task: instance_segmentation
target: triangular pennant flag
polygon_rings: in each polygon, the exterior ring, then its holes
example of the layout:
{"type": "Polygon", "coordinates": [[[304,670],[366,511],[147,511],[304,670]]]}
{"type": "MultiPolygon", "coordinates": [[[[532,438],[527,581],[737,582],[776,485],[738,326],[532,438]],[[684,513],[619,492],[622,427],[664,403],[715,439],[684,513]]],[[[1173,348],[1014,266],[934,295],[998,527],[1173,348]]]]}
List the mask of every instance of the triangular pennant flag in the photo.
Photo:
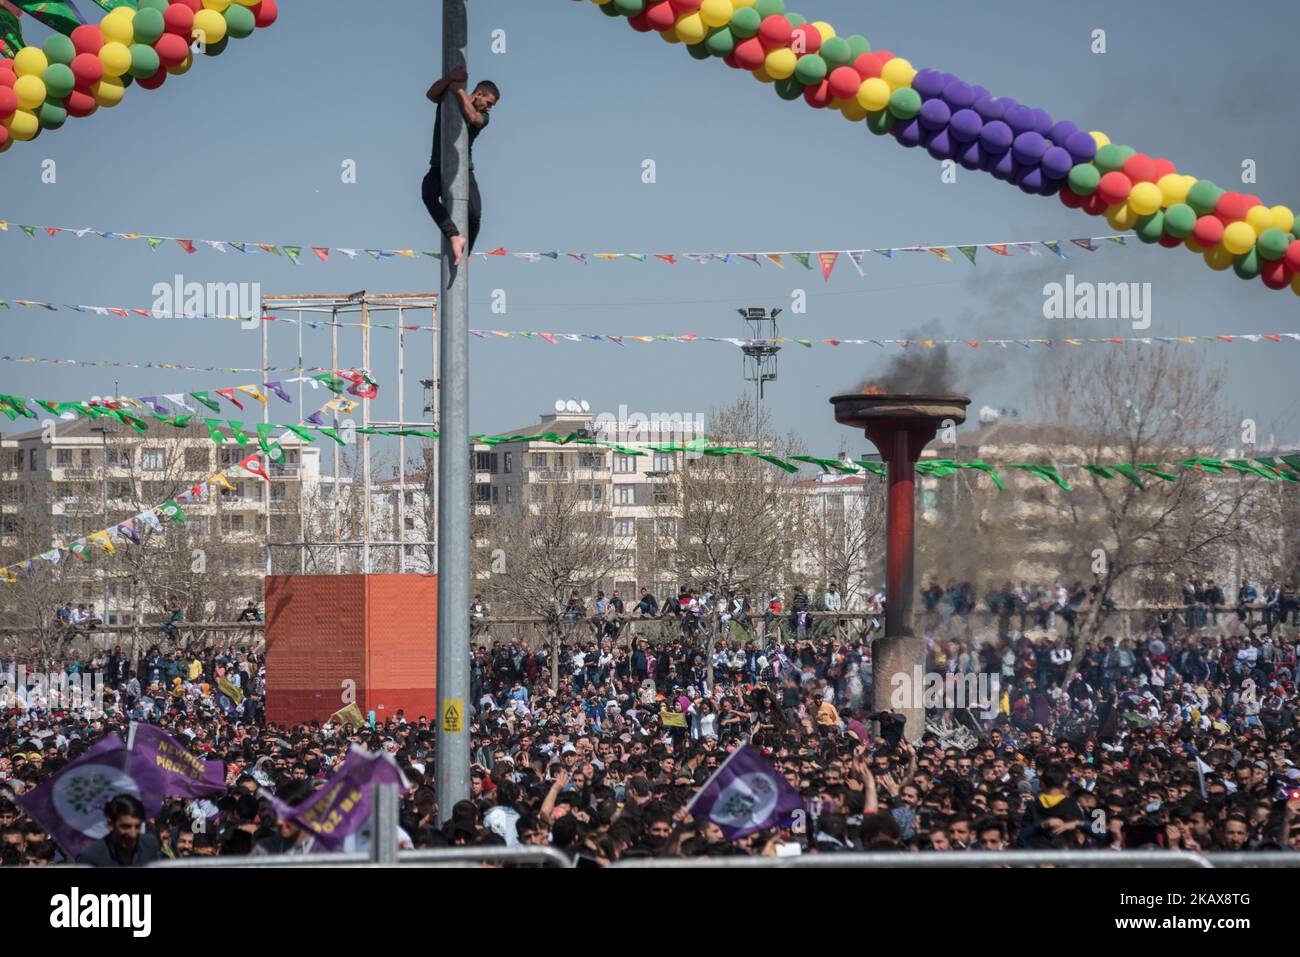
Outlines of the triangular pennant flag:
{"type": "Polygon", "coordinates": [[[188,254],[194,254],[196,251],[193,241],[186,239],[175,239],[176,243],[188,254]]]}
{"type": "Polygon", "coordinates": [[[839,252],[830,251],[818,253],[818,258],[822,269],[824,281],[828,281],[831,274],[837,262],[839,256],[839,252]]]}
{"type": "Polygon", "coordinates": [[[784,269],[783,257],[782,254],[776,253],[765,253],[763,257],[767,259],[779,268],[784,269]]]}
{"type": "Polygon", "coordinates": [[[811,269],[810,261],[811,253],[805,252],[796,252],[791,254],[802,265],[807,269],[811,269]]]}
{"type": "Polygon", "coordinates": [[[132,544],[139,545],[140,539],[132,521],[128,521],[114,526],[114,532],[121,538],[131,542],[132,544]]]}
{"type": "Polygon", "coordinates": [[[862,265],[866,250],[851,250],[846,252],[861,277],[865,275],[863,270],[862,265]]]}
{"type": "Polygon", "coordinates": [[[116,550],[107,531],[98,531],[88,536],[88,541],[98,544],[111,556],[114,555],[116,550]]]}
{"type": "Polygon", "coordinates": [[[265,244],[257,243],[256,246],[264,252],[273,254],[278,256],[281,255],[280,249],[273,244],[265,244]]]}
{"type": "Polygon", "coordinates": [[[287,245],[283,247],[285,253],[294,265],[300,265],[300,259],[302,248],[298,246],[289,246],[287,245]]]}
{"type": "Polygon", "coordinates": [[[654,254],[654,258],[658,259],[670,265],[676,265],[678,260],[671,254],[654,254]]]}
{"type": "Polygon", "coordinates": [[[958,248],[960,252],[968,258],[972,265],[974,265],[976,261],[976,256],[978,247],[974,245],[959,245],[958,248]]]}
{"type": "Polygon", "coordinates": [[[937,247],[928,247],[928,251],[934,254],[946,262],[953,262],[950,255],[945,247],[935,246],[937,247]]]}
{"type": "Polygon", "coordinates": [[[259,455],[255,454],[249,456],[238,463],[239,467],[243,469],[250,474],[269,482],[270,478],[262,461],[259,455]]]}
{"type": "Polygon", "coordinates": [[[738,258],[743,259],[761,267],[761,264],[756,254],[737,254],[738,258]]]}
{"type": "Polygon", "coordinates": [[[218,485],[224,489],[230,491],[236,491],[236,487],[230,482],[224,472],[219,472],[212,476],[207,480],[209,484],[218,485]]]}
{"type": "Polygon", "coordinates": [[[232,388],[220,389],[215,390],[216,394],[226,398],[239,409],[242,411],[244,409],[244,405],[235,398],[233,387],[232,388]]]}
{"type": "Polygon", "coordinates": [[[169,518],[174,524],[183,524],[187,521],[187,516],[180,506],[174,499],[159,507],[158,512],[164,517],[169,518]]]}
{"type": "Polygon", "coordinates": [[[1050,240],[1048,241],[1043,241],[1043,245],[1054,253],[1058,258],[1065,259],[1069,259],[1060,248],[1060,242],[1056,240],[1050,240]]]}
{"type": "Polygon", "coordinates": [[[1127,237],[1120,235],[1112,236],[1105,237],[1106,240],[1122,246],[1127,246],[1127,237]]]}
{"type": "Polygon", "coordinates": [[[985,244],[985,248],[986,248],[1001,256],[1008,257],[1012,255],[1008,250],[1007,244],[985,244]]]}
{"type": "Polygon", "coordinates": [[[292,402],[291,397],[285,390],[280,381],[263,382],[264,387],[285,402],[292,402]]]}
{"type": "Polygon", "coordinates": [[[214,412],[220,412],[221,410],[219,403],[212,399],[207,392],[196,392],[189,395],[204,406],[214,412]]]}
{"type": "Polygon", "coordinates": [[[888,259],[894,258],[895,252],[894,248],[880,248],[872,250],[888,259]]]}
{"type": "Polygon", "coordinates": [[[250,385],[236,387],[238,391],[248,395],[257,401],[263,404],[268,404],[268,399],[259,392],[256,386],[250,385]]]}
{"type": "Polygon", "coordinates": [[[151,249],[155,250],[165,242],[165,239],[158,237],[147,237],[146,239],[147,243],[151,249]]]}
{"type": "Polygon", "coordinates": [[[1076,238],[1069,241],[1079,247],[1091,252],[1096,251],[1099,247],[1087,238],[1076,238]]]}
{"type": "Polygon", "coordinates": [[[330,255],[330,249],[327,247],[311,247],[311,251],[323,262],[328,262],[330,255]]]}
{"type": "Polygon", "coordinates": [[[588,264],[587,255],[584,253],[575,253],[571,252],[566,255],[581,262],[585,265],[588,264]]]}

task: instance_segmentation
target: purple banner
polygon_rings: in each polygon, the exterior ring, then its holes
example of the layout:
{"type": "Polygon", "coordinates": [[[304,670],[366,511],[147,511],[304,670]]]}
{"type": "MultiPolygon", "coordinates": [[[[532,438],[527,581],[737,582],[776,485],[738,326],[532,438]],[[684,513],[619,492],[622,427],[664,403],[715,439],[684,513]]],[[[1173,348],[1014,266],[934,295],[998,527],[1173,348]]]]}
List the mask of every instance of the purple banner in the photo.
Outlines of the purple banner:
{"type": "Polygon", "coordinates": [[[269,798],[279,817],[290,819],[316,838],[317,843],[326,851],[339,850],[348,837],[360,831],[369,821],[373,804],[373,785],[396,784],[401,790],[406,787],[405,778],[390,755],[382,752],[373,753],[353,746],[338,773],[333,775],[322,788],[297,807],[289,806],[275,797],[269,798]]]}
{"type": "Polygon", "coordinates": [[[717,824],[731,841],[791,819],[796,812],[804,808],[803,800],[759,753],[746,744],[736,749],[718,769],[687,807],[696,819],[705,818],[717,824]]]}
{"type": "MultiPolygon", "coordinates": [[[[177,741],[157,727],[141,723],[132,723],[128,738],[129,748],[136,763],[153,768],[158,783],[157,803],[160,808],[164,796],[200,797],[212,795],[224,795],[227,789],[223,763],[219,761],[205,761],[193,755],[177,741]]],[[[146,798],[146,807],[154,803],[146,798]]]]}

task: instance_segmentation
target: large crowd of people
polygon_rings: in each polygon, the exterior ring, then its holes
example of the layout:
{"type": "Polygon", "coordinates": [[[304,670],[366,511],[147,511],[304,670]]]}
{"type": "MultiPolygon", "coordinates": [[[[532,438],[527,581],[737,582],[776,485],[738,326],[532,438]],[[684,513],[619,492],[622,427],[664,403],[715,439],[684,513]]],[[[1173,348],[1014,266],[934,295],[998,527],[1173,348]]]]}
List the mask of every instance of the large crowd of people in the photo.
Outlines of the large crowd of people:
{"type": "MultiPolygon", "coordinates": [[[[690,590],[661,603],[645,592],[635,605],[615,593],[571,606],[570,627],[537,645],[493,639],[490,611],[479,596],[472,611],[471,799],[441,808],[434,786],[432,716],[398,714],[357,727],[323,721],[289,728],[265,720],[265,660],[256,647],[153,647],[136,660],[116,646],[76,658],[0,660],[0,673],[104,675],[90,702],[49,701],[10,678],[0,709],[0,864],[34,866],[64,861],[63,852],[15,801],[103,738],[139,721],[157,724],[199,756],[225,764],[228,793],[201,801],[173,798],[152,818],[128,796],[107,807],[114,830],[82,860],[103,866],[175,856],[308,853],[314,841],[292,821],[278,819],[267,794],[296,805],[325,781],[353,745],[390,752],[408,779],[399,814],[402,845],[411,847],[547,845],[588,866],[650,856],[778,855],[858,850],[1163,849],[1300,851],[1300,726],[1296,711],[1297,631],[1281,612],[1265,617],[1164,615],[1134,637],[1107,635],[1091,643],[1040,627],[1033,592],[1023,620],[1010,585],[988,603],[992,640],[929,635],[927,670],[954,686],[970,676],[993,678],[991,699],[932,710],[922,736],[906,734],[896,708],[874,708],[870,613],[849,622],[799,617],[836,603],[836,593],[775,595],[756,610],[734,595],[705,598],[690,590]],[[686,805],[733,750],[746,742],[804,799],[806,814],[735,840],[686,805]],[[654,632],[645,626],[666,616],[679,627],[654,632]],[[220,689],[240,688],[238,705],[220,689]]],[[[968,612],[974,590],[925,585],[918,611],[968,612]]]]}

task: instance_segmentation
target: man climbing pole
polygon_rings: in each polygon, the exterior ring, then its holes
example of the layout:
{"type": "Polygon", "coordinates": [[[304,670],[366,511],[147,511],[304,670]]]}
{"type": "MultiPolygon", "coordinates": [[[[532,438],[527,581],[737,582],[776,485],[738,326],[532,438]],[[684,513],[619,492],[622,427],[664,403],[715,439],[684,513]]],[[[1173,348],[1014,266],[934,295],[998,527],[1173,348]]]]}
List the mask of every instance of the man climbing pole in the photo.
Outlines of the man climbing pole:
{"type": "Polygon", "coordinates": [[[470,95],[464,90],[468,79],[465,69],[459,66],[435,83],[427,93],[428,99],[438,105],[430,168],[423,182],[422,192],[425,205],[438,227],[451,243],[455,265],[459,265],[467,252],[472,252],[479,230],[481,218],[481,199],[474,173],[472,150],[474,141],[489,122],[489,114],[500,98],[499,88],[490,81],[481,81],[470,95]],[[441,164],[441,112],[443,96],[450,90],[455,94],[468,126],[470,153],[469,164],[468,241],[461,235],[443,201],[443,185],[441,164]]]}

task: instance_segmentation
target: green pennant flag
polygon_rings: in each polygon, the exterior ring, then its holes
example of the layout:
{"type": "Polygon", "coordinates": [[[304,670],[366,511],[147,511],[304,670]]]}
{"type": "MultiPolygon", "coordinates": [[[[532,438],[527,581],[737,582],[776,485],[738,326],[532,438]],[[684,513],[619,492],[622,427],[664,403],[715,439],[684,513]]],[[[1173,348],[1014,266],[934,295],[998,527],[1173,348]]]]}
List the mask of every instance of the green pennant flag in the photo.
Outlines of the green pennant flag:
{"type": "Polygon", "coordinates": [[[1127,246],[1126,237],[1125,236],[1110,236],[1106,239],[1121,246],[1127,246]]]}
{"type": "Polygon", "coordinates": [[[82,25],[82,20],[67,3],[60,0],[10,0],[11,3],[38,21],[66,36],[70,36],[77,27],[82,25]]]}
{"type": "Polygon", "coordinates": [[[646,254],[627,253],[626,257],[634,260],[640,262],[646,262],[646,254]]]}
{"type": "Polygon", "coordinates": [[[158,237],[146,237],[146,242],[152,250],[155,250],[165,242],[165,239],[158,237]]]}
{"type": "Polygon", "coordinates": [[[29,409],[27,404],[28,400],[21,397],[0,394],[0,405],[3,405],[7,410],[10,409],[17,415],[10,415],[11,420],[17,416],[21,416],[25,418],[36,418],[36,414],[29,409]]]}
{"type": "Polygon", "coordinates": [[[943,459],[919,460],[915,465],[915,471],[921,475],[942,478],[948,477],[956,473],[960,467],[955,461],[943,459]]]}
{"type": "Polygon", "coordinates": [[[89,562],[90,558],[90,550],[88,544],[83,540],[79,540],[67,546],[69,551],[78,558],[84,562],[89,562]]]}
{"type": "Polygon", "coordinates": [[[798,472],[798,468],[786,461],[778,457],[760,453],[755,456],[778,467],[791,474],[798,472]]]}
{"type": "Polygon", "coordinates": [[[224,424],[222,420],[214,419],[203,419],[208,429],[210,439],[216,444],[220,446],[224,443],[226,437],[220,427],[224,424]]]}
{"type": "Polygon", "coordinates": [[[1280,460],[1286,464],[1291,469],[1300,474],[1300,454],[1292,454],[1279,456],[1280,460]]]}
{"type": "Polygon", "coordinates": [[[967,469],[971,469],[983,471],[991,477],[996,486],[1000,491],[1005,489],[1004,483],[995,469],[982,461],[977,460],[975,461],[960,463],[961,467],[967,469]]]}
{"type": "Polygon", "coordinates": [[[799,344],[807,348],[812,348],[812,344],[811,340],[805,339],[796,339],[795,341],[799,344]]]}
{"type": "Polygon", "coordinates": [[[811,270],[810,261],[811,252],[797,252],[796,253],[792,253],[793,257],[807,269],[811,270]]]}
{"type": "Polygon", "coordinates": [[[793,455],[787,457],[791,461],[798,461],[818,465],[823,471],[823,473],[828,473],[833,470],[843,472],[842,463],[837,459],[820,458],[806,455],[793,455]]]}
{"type": "Polygon", "coordinates": [[[1117,464],[1112,466],[1113,470],[1127,479],[1140,490],[1145,490],[1145,486],[1137,475],[1137,471],[1132,465],[1124,464],[1117,464]]]}
{"type": "Polygon", "coordinates": [[[887,467],[881,463],[864,460],[856,460],[858,465],[865,470],[882,478],[887,477],[887,467]]]}
{"type": "Polygon", "coordinates": [[[12,12],[0,7],[0,56],[12,59],[25,45],[22,34],[21,25],[12,12]]]}
{"type": "Polygon", "coordinates": [[[1239,472],[1256,475],[1274,481],[1278,480],[1278,475],[1271,471],[1267,471],[1245,460],[1239,459],[1224,461],[1225,467],[1239,472]]]}
{"type": "Polygon", "coordinates": [[[181,415],[173,416],[155,415],[154,418],[163,423],[178,429],[184,429],[189,427],[194,417],[193,415],[181,415]]]}
{"type": "Polygon", "coordinates": [[[1144,472],[1155,476],[1163,480],[1172,482],[1177,480],[1178,476],[1163,469],[1162,466],[1154,464],[1139,464],[1137,467],[1144,472]]]}
{"type": "Polygon", "coordinates": [[[146,422],[138,417],[124,410],[118,409],[113,410],[104,410],[108,416],[128,425],[138,433],[142,434],[148,432],[148,426],[146,422]]]}
{"type": "Polygon", "coordinates": [[[1277,477],[1285,481],[1294,483],[1300,481],[1297,477],[1285,470],[1279,467],[1274,459],[1270,457],[1256,457],[1254,460],[1275,473],[1277,477]]]}
{"type": "Polygon", "coordinates": [[[333,428],[323,427],[319,428],[320,433],[334,440],[338,445],[343,446],[347,443],[341,438],[338,430],[333,428]]]}
{"type": "Polygon", "coordinates": [[[246,447],[250,441],[250,436],[243,432],[244,421],[240,420],[228,420],[228,424],[235,440],[242,447],[246,447]]]}
{"type": "Polygon", "coordinates": [[[1209,458],[1198,457],[1174,463],[1179,467],[1190,470],[1209,472],[1218,475],[1223,473],[1223,464],[1220,460],[1209,458]]]}
{"type": "Polygon", "coordinates": [[[300,265],[300,256],[302,251],[302,247],[286,245],[282,247],[288,257],[294,265],[300,265]]]}
{"type": "Polygon", "coordinates": [[[284,425],[279,427],[292,433],[306,442],[314,442],[317,438],[315,434],[307,428],[296,425],[284,425]]]}
{"type": "Polygon", "coordinates": [[[280,443],[270,441],[270,435],[278,426],[268,423],[257,423],[256,429],[259,448],[272,462],[280,462],[284,457],[284,451],[280,443]]]}
{"type": "Polygon", "coordinates": [[[975,264],[977,251],[978,247],[974,245],[959,245],[957,248],[966,256],[973,266],[975,264]]]}
{"type": "Polygon", "coordinates": [[[188,517],[175,500],[170,500],[156,510],[161,514],[170,519],[176,524],[184,524],[188,517]]]}
{"type": "Polygon", "coordinates": [[[341,395],[345,381],[329,373],[323,373],[312,377],[312,379],[323,384],[331,391],[341,395]]]}
{"type": "Polygon", "coordinates": [[[35,227],[28,225],[20,225],[20,229],[31,238],[35,239],[35,227]]]}
{"type": "Polygon", "coordinates": [[[212,411],[220,413],[221,409],[219,403],[212,399],[208,392],[195,392],[190,394],[194,399],[212,411]]]}
{"type": "Polygon", "coordinates": [[[1082,467],[1085,471],[1103,478],[1110,479],[1117,477],[1117,473],[1111,469],[1104,466],[1092,465],[1083,463],[1082,467]]]}
{"type": "Polygon", "coordinates": [[[1070,487],[1054,466],[1028,463],[1008,464],[1009,468],[1025,471],[1043,480],[1052,482],[1065,491],[1071,491],[1070,487]]]}

